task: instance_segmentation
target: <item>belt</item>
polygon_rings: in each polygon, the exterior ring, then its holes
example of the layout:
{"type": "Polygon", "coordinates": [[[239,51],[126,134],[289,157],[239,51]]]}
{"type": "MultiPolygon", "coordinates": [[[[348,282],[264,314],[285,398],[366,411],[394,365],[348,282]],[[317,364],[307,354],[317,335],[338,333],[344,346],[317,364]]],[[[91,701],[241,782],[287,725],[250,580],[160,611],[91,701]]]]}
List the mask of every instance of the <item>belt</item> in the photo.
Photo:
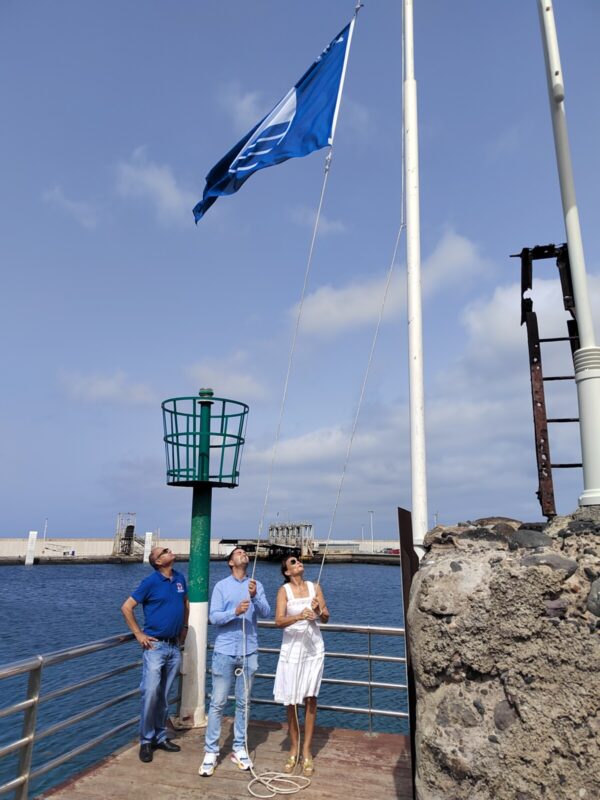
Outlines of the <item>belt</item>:
{"type": "Polygon", "coordinates": [[[180,640],[176,637],[167,638],[165,637],[155,637],[158,641],[166,643],[170,645],[178,645],[180,640]]]}

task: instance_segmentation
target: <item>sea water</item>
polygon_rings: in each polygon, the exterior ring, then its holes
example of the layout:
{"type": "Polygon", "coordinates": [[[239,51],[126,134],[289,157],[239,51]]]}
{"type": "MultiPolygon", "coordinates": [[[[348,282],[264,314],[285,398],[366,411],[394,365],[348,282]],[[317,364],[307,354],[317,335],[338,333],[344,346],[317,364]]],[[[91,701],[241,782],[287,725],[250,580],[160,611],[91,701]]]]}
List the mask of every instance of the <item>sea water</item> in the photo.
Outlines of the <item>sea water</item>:
{"type": "MultiPolygon", "coordinates": [[[[0,611],[3,628],[2,664],[127,632],[119,606],[149,572],[148,564],[69,565],[8,566],[0,568],[3,587],[0,593],[0,611]]],[[[400,568],[388,565],[326,564],[321,582],[333,623],[403,627],[400,568]]],[[[63,731],[35,743],[33,769],[139,713],[139,695],[63,731]]],[[[103,682],[39,706],[37,724],[38,731],[139,686],[140,668],[134,668],[103,682]]],[[[128,663],[141,657],[139,644],[133,643],[43,669],[42,694],[128,663]]],[[[136,732],[133,727],[33,782],[31,796],[92,764],[132,739],[136,732]]],[[[322,684],[320,704],[362,707],[370,705],[368,688],[322,684]]],[[[326,660],[324,677],[368,680],[368,662],[334,658],[326,660]]],[[[330,632],[325,635],[326,651],[367,653],[367,636],[330,632]]],[[[256,577],[263,585],[274,617],[276,592],[283,581],[278,563],[258,562],[256,577]]],[[[317,725],[369,729],[369,719],[364,715],[318,711],[317,725]]],[[[407,694],[395,690],[373,689],[371,707],[407,711],[407,694]]],[[[27,676],[0,681],[0,709],[25,698],[27,676]]],[[[405,684],[404,665],[373,662],[371,680],[405,684]]],[[[405,656],[404,642],[402,638],[372,637],[372,654],[405,656]]],[[[0,747],[21,736],[22,714],[0,718],[0,747]]],[[[403,720],[372,716],[372,730],[404,733],[408,730],[403,720]]],[[[284,721],[284,708],[253,704],[251,718],[284,721]]],[[[17,774],[18,753],[0,760],[0,785],[17,774]]],[[[281,631],[259,629],[259,646],[280,647],[281,631]]],[[[225,561],[210,563],[210,587],[231,573],[225,561]]],[[[252,696],[272,699],[272,681],[256,679],[252,696]]],[[[275,673],[276,654],[260,654],[259,672],[275,673]]],[[[317,580],[318,565],[306,565],[305,579],[317,580]]],[[[187,561],[175,566],[187,576],[187,561]]],[[[214,630],[209,625],[209,641],[214,640],[214,630]]],[[[136,612],[141,625],[143,616],[139,607],[136,612]]]]}

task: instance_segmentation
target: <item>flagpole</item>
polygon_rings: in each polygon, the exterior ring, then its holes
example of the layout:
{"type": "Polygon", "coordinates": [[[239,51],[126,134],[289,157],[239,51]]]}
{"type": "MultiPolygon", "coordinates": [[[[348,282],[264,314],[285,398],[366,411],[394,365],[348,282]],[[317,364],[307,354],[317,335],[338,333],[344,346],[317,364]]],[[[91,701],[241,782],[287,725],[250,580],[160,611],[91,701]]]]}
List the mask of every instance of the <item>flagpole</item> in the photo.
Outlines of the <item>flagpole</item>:
{"type": "Polygon", "coordinates": [[[362,4],[357,2],[354,15],[349,27],[348,38],[340,80],[332,122],[331,130],[329,138],[329,144],[332,148],[334,141],[337,123],[338,115],[342,97],[345,81],[347,65],[357,16],[362,4]]]}
{"type": "Polygon", "coordinates": [[[578,501],[581,506],[600,505],[600,348],[596,346],[596,342],[588,290],[584,253],[575,190],[564,101],[565,93],[552,0],[538,0],[538,9],[544,50],[550,106],[563,211],[568,247],[577,322],[581,347],[573,356],[578,397],[584,490],[578,501]]]}
{"type": "Polygon", "coordinates": [[[424,398],[422,324],[420,231],[417,90],[414,69],[413,0],[403,0],[404,68],[404,127],[405,157],[404,161],[406,206],[408,342],[410,398],[410,431],[413,539],[418,554],[422,554],[423,540],[428,527],[424,398]]]}

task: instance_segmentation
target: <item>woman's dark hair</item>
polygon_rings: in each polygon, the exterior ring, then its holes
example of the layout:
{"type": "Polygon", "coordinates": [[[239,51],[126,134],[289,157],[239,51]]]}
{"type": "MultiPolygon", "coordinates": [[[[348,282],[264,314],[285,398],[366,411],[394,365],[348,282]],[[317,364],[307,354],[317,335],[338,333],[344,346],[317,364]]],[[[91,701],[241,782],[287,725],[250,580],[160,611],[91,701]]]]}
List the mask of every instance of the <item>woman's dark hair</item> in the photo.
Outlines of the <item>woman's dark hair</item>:
{"type": "Polygon", "coordinates": [[[287,561],[291,558],[297,558],[292,555],[288,555],[283,558],[281,562],[281,572],[283,576],[285,583],[290,581],[289,575],[286,575],[287,567],[287,561]]]}

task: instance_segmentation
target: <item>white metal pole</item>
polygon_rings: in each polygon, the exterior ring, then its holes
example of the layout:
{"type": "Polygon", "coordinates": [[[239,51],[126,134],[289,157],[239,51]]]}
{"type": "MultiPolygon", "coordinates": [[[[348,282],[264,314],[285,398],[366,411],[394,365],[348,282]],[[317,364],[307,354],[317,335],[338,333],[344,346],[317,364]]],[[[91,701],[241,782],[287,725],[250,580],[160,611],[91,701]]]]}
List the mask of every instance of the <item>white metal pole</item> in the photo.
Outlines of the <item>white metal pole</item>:
{"type": "Polygon", "coordinates": [[[571,270],[576,315],[581,347],[574,355],[575,375],[578,397],[584,490],[579,499],[580,505],[600,505],[600,348],[596,346],[587,282],[584,253],[575,190],[564,101],[565,93],[552,0],[538,0],[538,9],[544,49],[550,106],[563,210],[571,270]]]}
{"type": "Polygon", "coordinates": [[[209,603],[204,601],[191,601],[188,623],[188,635],[186,639],[181,671],[183,677],[180,716],[176,723],[181,727],[203,727],[207,721],[205,702],[205,683],[208,641],[208,621],[209,603]]]}
{"type": "Polygon", "coordinates": [[[371,510],[369,511],[370,517],[370,522],[371,544],[371,551],[373,554],[374,550],[374,545],[373,518],[374,512],[375,511],[371,510]]]}
{"type": "Polygon", "coordinates": [[[348,35],[348,39],[342,69],[334,113],[332,121],[332,125],[328,143],[331,147],[334,141],[337,122],[345,81],[347,66],[357,14],[360,9],[360,5],[357,5],[354,16],[350,24],[348,35]]]}
{"type": "Polygon", "coordinates": [[[149,558],[152,547],[153,532],[145,532],[145,537],[143,559],[143,563],[149,563],[149,558]]]}
{"type": "Polygon", "coordinates": [[[415,546],[422,546],[428,523],[427,500],[424,394],[422,327],[419,186],[417,87],[414,72],[413,0],[404,0],[404,119],[407,269],[407,300],[410,400],[411,483],[412,487],[412,527],[415,546]]]}
{"type": "Polygon", "coordinates": [[[37,531],[29,531],[29,533],[26,550],[25,561],[25,565],[34,565],[36,544],[38,533],[37,531]]]}

